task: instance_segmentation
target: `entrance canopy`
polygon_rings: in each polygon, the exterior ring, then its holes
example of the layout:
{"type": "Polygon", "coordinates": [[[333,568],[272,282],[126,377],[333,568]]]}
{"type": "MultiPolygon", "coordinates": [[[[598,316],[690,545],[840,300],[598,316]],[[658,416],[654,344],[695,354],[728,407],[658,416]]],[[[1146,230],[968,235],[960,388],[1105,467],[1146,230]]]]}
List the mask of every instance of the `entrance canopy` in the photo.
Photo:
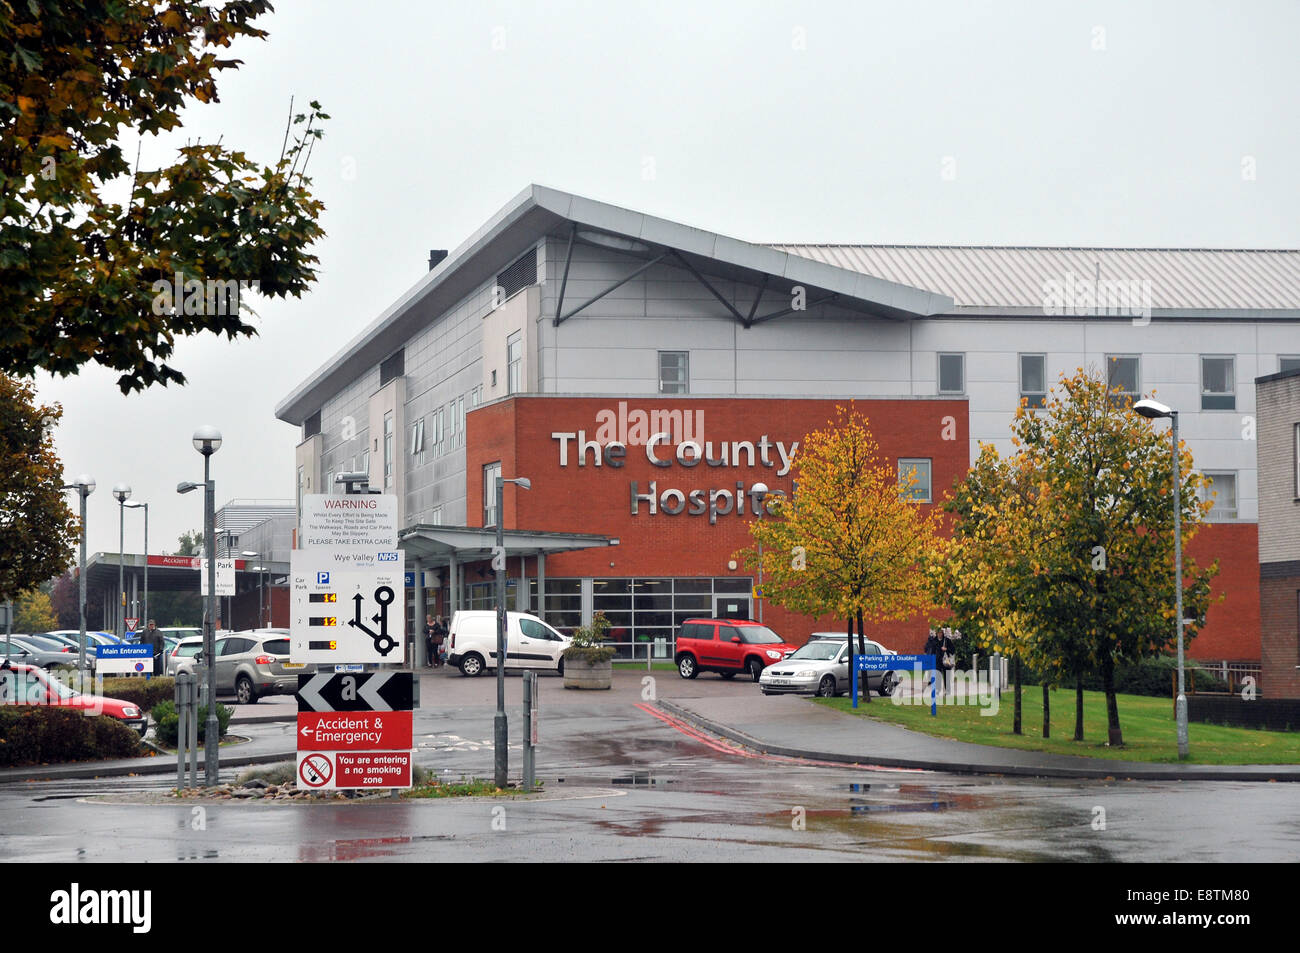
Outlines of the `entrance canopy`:
{"type": "MultiPolygon", "coordinates": [[[[418,524],[399,532],[399,546],[407,555],[408,565],[417,560],[426,568],[468,563],[491,559],[496,542],[496,528],[464,527],[418,524]]],[[[619,539],[596,534],[565,533],[519,530],[504,530],[503,537],[507,557],[544,556],[548,554],[619,545],[619,539]]]]}

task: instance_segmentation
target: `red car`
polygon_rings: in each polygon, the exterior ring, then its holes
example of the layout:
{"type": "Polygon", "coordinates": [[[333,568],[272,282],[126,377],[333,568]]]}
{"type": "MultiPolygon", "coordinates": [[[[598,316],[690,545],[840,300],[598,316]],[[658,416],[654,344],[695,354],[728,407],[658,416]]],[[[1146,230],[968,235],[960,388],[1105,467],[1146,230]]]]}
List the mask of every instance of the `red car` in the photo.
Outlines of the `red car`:
{"type": "Polygon", "coordinates": [[[687,620],[681,625],[676,642],[675,662],[682,678],[693,679],[702,671],[716,671],[724,678],[730,678],[741,672],[747,672],[756,683],[765,667],[781,660],[786,654],[795,650],[771,629],[753,620],[699,618],[687,620]]]}
{"type": "Polygon", "coordinates": [[[117,699],[77,692],[51,676],[48,672],[36,666],[6,662],[0,664],[0,705],[44,705],[78,709],[90,714],[101,714],[118,719],[144,737],[148,725],[148,715],[133,703],[117,699]]]}

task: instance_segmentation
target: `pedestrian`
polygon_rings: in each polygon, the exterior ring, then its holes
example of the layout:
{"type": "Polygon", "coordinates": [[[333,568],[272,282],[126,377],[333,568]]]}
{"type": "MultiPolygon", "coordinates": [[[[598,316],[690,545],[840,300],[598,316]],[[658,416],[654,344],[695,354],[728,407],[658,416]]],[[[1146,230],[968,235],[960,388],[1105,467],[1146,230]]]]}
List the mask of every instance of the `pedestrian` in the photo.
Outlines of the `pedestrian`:
{"type": "Polygon", "coordinates": [[[425,624],[423,629],[426,646],[426,666],[431,667],[437,667],[439,663],[437,654],[438,650],[434,640],[435,624],[433,616],[427,613],[425,624]]]}
{"type": "Polygon", "coordinates": [[[151,673],[155,675],[164,674],[164,639],[158,630],[154,619],[150,619],[140,641],[144,644],[150,646],[152,659],[150,669],[151,673]]]}
{"type": "Polygon", "coordinates": [[[955,666],[955,647],[947,629],[931,629],[923,653],[934,657],[935,663],[936,695],[948,695],[949,673],[955,666]]]}
{"type": "Polygon", "coordinates": [[[433,634],[435,667],[439,667],[443,664],[444,650],[444,645],[448,631],[440,615],[436,620],[434,625],[433,634]]]}

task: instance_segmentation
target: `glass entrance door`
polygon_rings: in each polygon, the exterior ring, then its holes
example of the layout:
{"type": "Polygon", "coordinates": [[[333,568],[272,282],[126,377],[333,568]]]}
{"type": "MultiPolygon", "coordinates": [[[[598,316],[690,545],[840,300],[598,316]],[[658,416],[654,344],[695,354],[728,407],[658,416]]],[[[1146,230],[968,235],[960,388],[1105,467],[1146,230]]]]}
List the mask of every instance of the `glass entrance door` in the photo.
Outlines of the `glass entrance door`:
{"type": "Polygon", "coordinates": [[[748,620],[752,618],[751,596],[747,594],[717,594],[713,596],[714,618],[748,620]]]}

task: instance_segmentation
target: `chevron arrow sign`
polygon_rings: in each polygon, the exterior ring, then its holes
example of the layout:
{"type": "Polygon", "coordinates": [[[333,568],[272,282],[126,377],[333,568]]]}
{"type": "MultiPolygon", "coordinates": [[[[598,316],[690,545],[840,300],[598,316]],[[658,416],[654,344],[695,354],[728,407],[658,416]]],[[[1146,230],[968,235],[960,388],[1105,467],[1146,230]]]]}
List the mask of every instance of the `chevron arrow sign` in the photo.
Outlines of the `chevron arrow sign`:
{"type": "Polygon", "coordinates": [[[413,707],[413,676],[411,672],[382,671],[366,673],[300,674],[297,697],[299,712],[360,712],[411,711],[413,707]]]}

